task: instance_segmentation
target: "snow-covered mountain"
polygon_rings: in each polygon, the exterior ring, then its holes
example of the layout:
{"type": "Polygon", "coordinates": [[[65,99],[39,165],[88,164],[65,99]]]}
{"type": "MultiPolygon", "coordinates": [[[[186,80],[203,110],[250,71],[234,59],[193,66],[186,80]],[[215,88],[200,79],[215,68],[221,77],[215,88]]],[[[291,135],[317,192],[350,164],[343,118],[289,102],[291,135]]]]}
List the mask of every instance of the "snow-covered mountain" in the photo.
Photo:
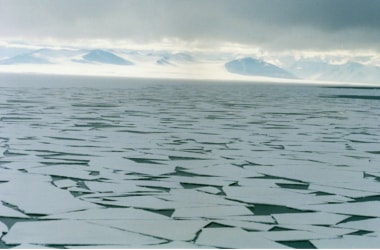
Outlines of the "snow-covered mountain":
{"type": "Polygon", "coordinates": [[[0,60],[1,60],[13,57],[18,55],[25,54],[29,53],[33,51],[33,49],[25,48],[15,48],[1,47],[0,45],[0,60]]]}
{"type": "Polygon", "coordinates": [[[92,50],[86,54],[82,56],[82,59],[78,60],[73,59],[75,60],[74,61],[82,63],[97,63],[104,64],[125,65],[133,65],[133,63],[132,62],[105,50],[95,49],[97,50],[92,50]]]}
{"type": "Polygon", "coordinates": [[[4,65],[23,64],[48,64],[51,62],[50,61],[43,57],[40,57],[39,55],[32,52],[33,53],[25,53],[8,58],[0,61],[0,64],[4,65]]]}
{"type": "MultiPolygon", "coordinates": [[[[175,54],[168,53],[164,53],[161,58],[156,61],[157,64],[160,65],[174,65],[184,63],[192,63],[194,62],[194,58],[191,54],[185,53],[173,53],[175,54]]],[[[154,57],[154,54],[150,54],[153,55],[154,57]]]]}
{"type": "Polygon", "coordinates": [[[304,79],[308,79],[326,81],[358,82],[376,83],[380,83],[380,67],[372,66],[350,61],[342,64],[333,64],[316,59],[312,60],[308,59],[309,60],[300,60],[296,62],[285,69],[304,79]]]}
{"type": "Polygon", "coordinates": [[[73,57],[83,54],[82,50],[57,49],[50,49],[45,48],[41,49],[35,50],[25,53],[21,53],[14,55],[9,56],[1,60],[0,59],[0,64],[4,65],[31,64],[44,64],[61,63],[73,57]]]}
{"type": "Polygon", "coordinates": [[[289,79],[296,79],[326,81],[376,83],[380,83],[380,67],[359,63],[353,60],[338,64],[337,59],[333,57],[330,61],[316,57],[310,58],[296,58],[291,56],[275,58],[258,59],[254,57],[244,57],[234,54],[210,52],[182,52],[166,50],[166,51],[119,49],[54,48],[42,48],[34,50],[27,48],[9,48],[0,46],[0,72],[22,72],[80,74],[115,75],[123,76],[146,77],[220,79],[257,80],[264,80],[263,78],[289,79]]]}
{"type": "Polygon", "coordinates": [[[274,65],[261,60],[256,59],[249,57],[244,57],[246,58],[237,59],[229,62],[225,64],[225,68],[230,72],[236,74],[252,76],[260,76],[280,78],[285,78],[292,79],[297,78],[285,70],[278,67],[274,65]]]}

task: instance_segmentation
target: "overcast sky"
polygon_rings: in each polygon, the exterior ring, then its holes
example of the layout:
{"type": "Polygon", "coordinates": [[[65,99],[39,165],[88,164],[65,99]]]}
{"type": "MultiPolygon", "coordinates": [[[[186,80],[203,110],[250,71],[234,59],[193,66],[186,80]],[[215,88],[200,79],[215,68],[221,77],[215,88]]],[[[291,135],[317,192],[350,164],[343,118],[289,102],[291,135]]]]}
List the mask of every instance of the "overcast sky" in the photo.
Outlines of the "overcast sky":
{"type": "Polygon", "coordinates": [[[82,39],[101,39],[110,41],[119,40],[133,41],[142,44],[162,41],[164,39],[178,39],[182,41],[192,42],[196,41],[199,46],[210,44],[237,43],[258,47],[268,50],[280,51],[295,50],[375,50],[380,51],[380,0],[106,0],[0,0],[0,40],[8,40],[37,41],[49,38],[58,41],[68,41],[82,39]]]}

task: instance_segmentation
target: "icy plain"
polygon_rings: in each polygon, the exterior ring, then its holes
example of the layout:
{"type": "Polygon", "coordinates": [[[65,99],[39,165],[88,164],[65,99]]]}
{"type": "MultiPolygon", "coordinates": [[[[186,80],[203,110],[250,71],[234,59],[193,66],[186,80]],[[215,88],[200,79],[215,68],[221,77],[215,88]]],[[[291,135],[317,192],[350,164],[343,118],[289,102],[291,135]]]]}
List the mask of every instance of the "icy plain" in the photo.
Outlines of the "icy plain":
{"type": "Polygon", "coordinates": [[[44,247],[73,248],[342,248],[377,248],[380,244],[380,88],[336,88],[321,86],[228,83],[106,78],[17,75],[0,75],[0,247],[40,248],[44,247]]]}

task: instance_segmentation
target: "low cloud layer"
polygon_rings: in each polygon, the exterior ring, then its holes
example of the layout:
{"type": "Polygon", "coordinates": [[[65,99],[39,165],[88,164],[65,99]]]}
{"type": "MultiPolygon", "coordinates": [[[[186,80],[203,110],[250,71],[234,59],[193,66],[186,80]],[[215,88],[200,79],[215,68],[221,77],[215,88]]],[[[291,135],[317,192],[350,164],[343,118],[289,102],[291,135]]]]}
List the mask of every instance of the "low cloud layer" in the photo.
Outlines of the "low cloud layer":
{"type": "Polygon", "coordinates": [[[374,0],[316,0],[312,1],[298,0],[161,0],[113,0],[109,1],[93,0],[59,0],[55,1],[45,0],[32,1],[24,0],[0,0],[0,39],[20,39],[24,41],[48,38],[59,40],[84,39],[103,39],[107,40],[120,39],[130,40],[141,43],[146,43],[168,39],[177,39],[187,41],[197,41],[201,44],[230,42],[247,44],[273,50],[365,50],[375,50],[380,51],[380,16],[378,12],[380,8],[380,1],[374,0]]]}

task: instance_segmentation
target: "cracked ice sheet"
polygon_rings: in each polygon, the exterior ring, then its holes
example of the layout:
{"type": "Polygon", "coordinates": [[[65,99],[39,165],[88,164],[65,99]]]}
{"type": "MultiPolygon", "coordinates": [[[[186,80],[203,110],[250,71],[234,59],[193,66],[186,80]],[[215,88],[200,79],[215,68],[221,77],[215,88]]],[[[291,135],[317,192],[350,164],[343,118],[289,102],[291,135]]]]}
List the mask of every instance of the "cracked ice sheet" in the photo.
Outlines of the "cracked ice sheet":
{"type": "Polygon", "coordinates": [[[222,163],[215,166],[210,166],[199,168],[194,168],[187,170],[188,172],[200,175],[209,175],[211,174],[216,177],[222,177],[227,180],[230,179],[243,178],[262,177],[263,175],[258,173],[253,169],[255,168],[248,169],[250,168],[240,168],[242,167],[228,165],[224,163],[222,163]]]}
{"type": "Polygon", "coordinates": [[[328,197],[312,195],[302,194],[292,190],[281,188],[274,188],[258,187],[260,188],[248,187],[230,186],[228,187],[224,187],[223,189],[229,199],[242,201],[247,203],[260,204],[278,205],[290,207],[294,208],[298,208],[310,204],[321,204],[325,203],[331,199],[328,197]]]}
{"type": "Polygon", "coordinates": [[[333,213],[349,215],[356,215],[374,217],[380,217],[380,201],[367,201],[365,202],[352,202],[336,204],[313,205],[309,205],[307,206],[301,207],[301,209],[326,212],[333,213]]]}
{"type": "Polygon", "coordinates": [[[21,222],[16,223],[2,239],[7,244],[41,244],[64,245],[88,245],[92,244],[97,245],[124,245],[129,247],[146,246],[153,244],[158,244],[166,242],[156,238],[143,235],[137,233],[129,232],[108,227],[98,225],[82,221],[66,220],[58,220],[56,221],[21,222]]]}
{"type": "Polygon", "coordinates": [[[344,223],[342,223],[338,225],[337,226],[341,228],[347,228],[359,230],[364,230],[369,231],[380,232],[380,218],[375,218],[373,219],[368,219],[356,221],[352,221],[344,223]]]}
{"type": "Polygon", "coordinates": [[[333,248],[338,249],[336,248],[343,249],[367,249],[371,248],[378,249],[380,245],[380,238],[378,237],[357,236],[351,235],[344,235],[343,237],[334,239],[311,240],[311,242],[315,247],[320,248],[327,249],[327,248],[331,249],[333,248]]]}
{"type": "MultiPolygon", "coordinates": [[[[2,204],[0,204],[0,217],[18,218],[27,218],[30,217],[20,212],[6,206],[2,204]]],[[[0,191],[1,189],[1,184],[0,186],[0,191]]]]}
{"type": "Polygon", "coordinates": [[[226,248],[271,248],[269,249],[288,248],[286,246],[265,238],[256,236],[256,232],[251,233],[238,228],[203,228],[199,236],[196,241],[197,244],[208,246],[226,248]]]}
{"type": "Polygon", "coordinates": [[[315,183],[321,185],[329,185],[340,182],[343,180],[353,180],[362,178],[363,173],[359,171],[353,171],[349,169],[346,170],[341,168],[327,167],[321,167],[319,164],[315,167],[310,167],[303,165],[298,166],[296,165],[288,165],[290,166],[280,164],[281,167],[274,167],[270,168],[266,167],[256,167],[257,172],[262,174],[274,176],[307,182],[310,183],[315,183]]]}
{"type": "Polygon", "coordinates": [[[255,236],[262,238],[264,238],[275,241],[298,241],[316,239],[334,238],[338,236],[313,232],[312,231],[294,230],[285,230],[283,231],[277,231],[259,232],[255,232],[255,236]]]}
{"type": "Polygon", "coordinates": [[[8,232],[8,228],[5,224],[0,221],[0,238],[3,232],[4,233],[8,232]]]}
{"type": "Polygon", "coordinates": [[[267,224],[277,224],[273,217],[269,215],[253,215],[255,216],[250,215],[246,215],[244,216],[234,216],[233,219],[237,221],[250,222],[257,222],[267,224]]]}
{"type": "Polygon", "coordinates": [[[170,240],[183,241],[188,241],[192,240],[196,237],[196,233],[202,228],[208,224],[208,221],[204,220],[180,220],[167,219],[163,220],[99,220],[93,220],[90,222],[94,223],[124,230],[131,232],[135,232],[156,237],[170,240]]]}
{"type": "Polygon", "coordinates": [[[242,206],[242,204],[238,202],[234,201],[227,200],[224,196],[215,195],[211,194],[207,194],[203,192],[198,191],[194,189],[171,189],[167,196],[162,196],[162,198],[172,202],[177,205],[174,207],[184,207],[217,206],[215,205],[224,206],[242,206]]]}
{"type": "MultiPolygon", "coordinates": [[[[51,177],[49,176],[33,174],[27,174],[12,170],[0,168],[0,181],[9,181],[16,180],[22,182],[47,182],[51,181],[51,177]]],[[[1,182],[0,185],[2,185],[1,182]]],[[[1,189],[0,191],[1,193],[1,189]]]]}
{"type": "Polygon", "coordinates": [[[67,213],[60,214],[56,214],[43,217],[40,219],[64,219],[87,220],[125,220],[129,219],[140,220],[158,220],[167,219],[167,217],[153,212],[146,211],[141,209],[129,208],[95,208],[97,209],[92,209],[67,213]]]}
{"type": "MultiPolygon", "coordinates": [[[[195,184],[209,186],[220,186],[220,187],[224,186],[228,186],[234,183],[235,182],[229,179],[233,179],[233,177],[232,177],[228,179],[224,179],[217,177],[210,177],[190,176],[170,176],[166,179],[166,181],[171,182],[181,183],[190,184],[195,184]]],[[[187,173],[192,174],[192,171],[187,173]]]]}
{"type": "Polygon", "coordinates": [[[203,206],[201,207],[177,207],[172,215],[173,218],[220,218],[237,216],[246,215],[253,215],[253,213],[247,208],[243,206],[203,206]]]}
{"type": "MultiPolygon", "coordinates": [[[[206,247],[206,246],[199,245],[192,243],[181,241],[171,241],[171,242],[154,245],[144,246],[145,248],[150,249],[205,249],[206,247]]],[[[124,245],[97,245],[83,246],[73,245],[75,246],[66,245],[65,247],[69,249],[124,249],[127,247],[124,245]]],[[[208,246],[207,245],[207,249],[215,249],[215,247],[212,247],[208,246]]],[[[23,248],[27,250],[28,247],[23,248]]]]}
{"type": "Polygon", "coordinates": [[[69,179],[65,179],[61,180],[57,180],[52,183],[59,188],[63,188],[76,187],[77,185],[78,184],[74,181],[69,179]]]}
{"type": "Polygon", "coordinates": [[[156,245],[152,245],[148,247],[151,249],[206,249],[204,248],[210,249],[214,249],[217,247],[205,246],[204,246],[197,244],[181,241],[172,241],[172,242],[156,245]]]}
{"type": "Polygon", "coordinates": [[[320,225],[334,225],[345,219],[349,217],[349,216],[342,215],[331,213],[315,212],[313,213],[302,213],[274,214],[272,215],[275,219],[280,225],[285,224],[289,224],[320,225]]]}
{"type": "MultiPolygon", "coordinates": [[[[335,186],[327,185],[311,184],[309,187],[310,190],[316,191],[327,192],[325,193],[335,194],[340,196],[344,196],[353,198],[357,198],[375,195],[380,194],[376,192],[371,192],[359,190],[352,187],[345,188],[337,187],[340,185],[336,183],[337,184],[331,184],[335,186]]],[[[362,185],[364,184],[365,185],[369,183],[362,183],[362,185]]],[[[344,186],[349,186],[349,184],[348,184],[344,186]]]]}
{"type": "Polygon", "coordinates": [[[44,247],[43,245],[33,244],[21,244],[15,247],[12,247],[12,249],[51,249],[51,247],[44,247]]]}
{"type": "Polygon", "coordinates": [[[251,221],[243,221],[241,218],[239,221],[238,217],[240,216],[234,216],[229,219],[228,218],[227,216],[226,219],[216,219],[211,221],[217,223],[224,225],[230,226],[232,227],[236,227],[249,230],[260,231],[266,231],[272,228],[277,225],[263,223],[259,223],[251,221]]]}
{"type": "Polygon", "coordinates": [[[91,168],[84,166],[74,166],[61,165],[57,166],[52,166],[33,168],[27,170],[31,174],[37,174],[55,176],[63,177],[74,178],[85,180],[94,180],[99,178],[99,176],[93,176],[90,174],[91,168]]]}
{"type": "Polygon", "coordinates": [[[89,181],[85,181],[85,185],[92,191],[101,192],[112,192],[112,195],[116,195],[122,193],[144,192],[148,192],[157,191],[156,189],[137,186],[135,182],[125,181],[111,182],[89,181]]]}
{"type": "Polygon", "coordinates": [[[28,181],[24,181],[14,180],[0,185],[1,189],[0,188],[1,199],[6,202],[16,206],[26,214],[54,214],[58,213],[98,207],[98,206],[75,198],[68,192],[55,187],[50,182],[28,181]]]}
{"type": "Polygon", "coordinates": [[[280,224],[279,226],[282,228],[286,228],[290,230],[298,230],[312,232],[318,234],[326,235],[334,237],[339,237],[348,234],[353,233],[357,230],[351,229],[340,228],[336,226],[322,226],[306,225],[286,224],[280,224]]]}
{"type": "Polygon", "coordinates": [[[178,205],[174,202],[166,201],[157,197],[150,195],[141,195],[121,197],[117,197],[112,194],[108,195],[104,194],[105,195],[98,195],[98,198],[86,198],[86,200],[97,204],[101,204],[107,206],[131,207],[137,208],[156,209],[173,209],[178,205]]]}

